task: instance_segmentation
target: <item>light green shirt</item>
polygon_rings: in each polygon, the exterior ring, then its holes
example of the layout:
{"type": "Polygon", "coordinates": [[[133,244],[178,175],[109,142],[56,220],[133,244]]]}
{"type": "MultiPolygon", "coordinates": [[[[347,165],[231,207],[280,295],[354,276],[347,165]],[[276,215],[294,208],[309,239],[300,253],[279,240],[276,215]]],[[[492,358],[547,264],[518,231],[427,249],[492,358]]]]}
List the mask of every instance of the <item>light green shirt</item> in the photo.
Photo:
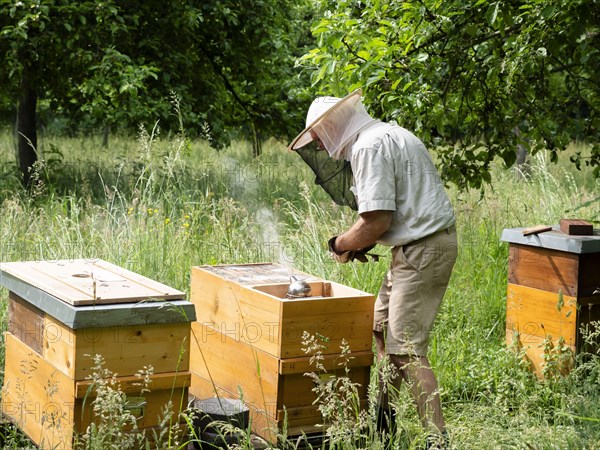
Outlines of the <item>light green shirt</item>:
{"type": "Polygon", "coordinates": [[[379,121],[362,132],[352,147],[350,158],[354,179],[353,191],[357,199],[358,213],[380,210],[393,211],[392,223],[389,229],[376,243],[391,246],[403,245],[450,227],[456,223],[453,209],[432,159],[424,145],[415,135],[403,128],[379,121]]]}

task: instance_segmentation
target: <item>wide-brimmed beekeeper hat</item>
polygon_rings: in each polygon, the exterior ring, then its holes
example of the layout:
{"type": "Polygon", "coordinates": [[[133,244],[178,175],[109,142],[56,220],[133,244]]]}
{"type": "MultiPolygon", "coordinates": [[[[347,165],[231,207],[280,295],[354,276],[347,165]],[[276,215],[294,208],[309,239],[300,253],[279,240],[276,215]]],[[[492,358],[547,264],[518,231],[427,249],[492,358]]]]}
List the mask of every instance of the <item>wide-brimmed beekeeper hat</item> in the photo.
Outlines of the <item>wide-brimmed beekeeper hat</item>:
{"type": "Polygon", "coordinates": [[[335,157],[362,128],[375,121],[366,111],[361,101],[362,90],[358,89],[343,98],[331,97],[317,97],[310,106],[306,118],[306,127],[290,144],[288,148],[293,151],[301,148],[314,140],[313,133],[320,139],[330,156],[335,157]]]}

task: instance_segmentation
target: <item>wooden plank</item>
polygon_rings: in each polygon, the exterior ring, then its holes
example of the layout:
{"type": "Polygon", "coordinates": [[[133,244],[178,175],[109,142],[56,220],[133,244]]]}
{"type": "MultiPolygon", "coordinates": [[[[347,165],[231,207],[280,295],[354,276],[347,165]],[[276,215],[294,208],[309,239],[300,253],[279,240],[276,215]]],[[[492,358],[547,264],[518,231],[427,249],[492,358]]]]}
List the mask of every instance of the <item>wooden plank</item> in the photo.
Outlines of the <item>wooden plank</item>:
{"type": "MultiPolygon", "coordinates": [[[[245,403],[263,406],[270,404],[274,406],[277,402],[279,377],[278,369],[279,365],[277,358],[236,339],[220,333],[216,330],[199,323],[192,323],[192,346],[190,366],[192,373],[212,382],[220,388],[232,393],[241,392],[245,403]]],[[[195,392],[192,378],[191,392],[195,392]]]]}
{"type": "Polygon", "coordinates": [[[527,236],[535,234],[537,234],[552,230],[552,226],[541,225],[537,225],[535,226],[529,227],[522,230],[522,232],[523,236],[527,236]]]}
{"type": "Polygon", "coordinates": [[[8,314],[9,318],[8,331],[14,335],[24,343],[39,354],[42,354],[43,348],[44,326],[44,311],[30,305],[25,301],[11,292],[9,292],[8,307],[8,314]]]}
{"type": "MultiPolygon", "coordinates": [[[[286,427],[288,436],[299,436],[319,432],[325,432],[327,426],[321,426],[322,421],[322,417],[318,410],[318,406],[312,405],[296,408],[276,409],[270,408],[266,410],[251,404],[245,404],[249,409],[250,421],[252,432],[266,440],[268,443],[276,444],[278,435],[282,432],[286,415],[287,413],[287,422],[286,427]]],[[[192,373],[192,384],[195,388],[191,388],[190,391],[195,397],[202,399],[211,398],[216,396],[226,398],[239,399],[239,395],[217,388],[215,389],[211,382],[200,377],[192,373]]],[[[361,407],[366,408],[367,404],[367,400],[361,400],[361,407]]]]}
{"type": "Polygon", "coordinates": [[[101,260],[81,260],[37,261],[2,263],[0,266],[1,270],[70,304],[75,305],[126,303],[150,299],[181,299],[185,297],[184,293],[152,280],[101,260]]]}
{"type": "Polygon", "coordinates": [[[568,235],[587,235],[585,236],[593,235],[593,224],[587,221],[579,219],[560,219],[560,230],[568,235]]]}
{"type": "MultiPolygon", "coordinates": [[[[188,401],[188,388],[174,388],[176,389],[153,390],[139,394],[131,393],[135,397],[142,397],[145,402],[143,409],[137,409],[130,411],[136,418],[136,423],[139,428],[152,428],[160,425],[162,418],[165,417],[165,407],[171,402],[171,406],[170,410],[173,415],[173,421],[179,421],[178,413],[186,409],[188,401]]],[[[94,398],[87,398],[84,406],[84,399],[76,399],[74,402],[73,414],[74,419],[73,424],[75,430],[79,433],[84,431],[94,419],[92,402],[94,398]]],[[[129,431],[133,428],[127,425],[124,431],[129,431]]]]}
{"type": "MultiPolygon", "coordinates": [[[[118,278],[124,278],[138,286],[143,287],[156,293],[150,297],[157,299],[183,299],[186,297],[184,292],[173,288],[157,281],[103,260],[99,259],[94,261],[93,265],[104,270],[108,273],[114,275],[118,278]]],[[[112,282],[112,277],[111,276],[106,282],[112,282]]],[[[148,298],[151,296],[144,296],[144,298],[148,298]]],[[[105,280],[99,279],[101,282],[105,280]]]]}
{"type": "Polygon", "coordinates": [[[59,299],[4,272],[0,272],[0,283],[9,289],[10,295],[17,296],[34,307],[53,317],[70,328],[74,329],[129,325],[144,325],[150,323],[176,323],[189,322],[195,320],[195,309],[193,304],[187,300],[149,301],[142,301],[135,303],[127,303],[104,305],[74,306],[59,299]]]}
{"type": "MultiPolygon", "coordinates": [[[[314,371],[314,364],[310,364],[310,357],[304,356],[302,357],[291,358],[279,360],[280,367],[278,372],[281,374],[304,373],[314,371]]],[[[374,355],[372,351],[368,350],[369,351],[353,352],[349,355],[351,359],[348,364],[348,367],[359,367],[366,366],[370,367],[373,363],[374,355]]],[[[327,354],[323,356],[323,365],[328,371],[340,366],[341,359],[339,354],[327,354]]]]}
{"type": "MultiPolygon", "coordinates": [[[[287,416],[288,427],[292,429],[301,429],[300,434],[304,433],[308,434],[313,427],[321,428],[319,429],[324,431],[327,427],[319,426],[323,424],[323,417],[319,411],[319,405],[312,405],[299,408],[281,409],[277,411],[277,422],[282,423],[287,416]]],[[[366,409],[368,406],[368,401],[365,397],[360,400],[360,409],[366,409]]],[[[293,435],[291,431],[289,435],[293,435]]]]}
{"type": "Polygon", "coordinates": [[[284,359],[305,356],[303,349],[302,336],[305,331],[310,334],[324,336],[327,340],[325,353],[336,354],[340,352],[340,347],[344,339],[352,351],[357,352],[366,351],[372,349],[372,332],[374,308],[374,297],[369,295],[350,298],[338,298],[315,300],[296,300],[284,303],[282,307],[282,320],[281,324],[282,334],[280,357],[284,359]]]}
{"type": "Polygon", "coordinates": [[[540,289],[556,293],[560,291],[565,295],[573,297],[578,297],[577,285],[578,279],[579,255],[560,251],[517,244],[511,244],[509,251],[509,268],[508,279],[509,283],[540,289]]]}
{"type": "Polygon", "coordinates": [[[78,380],[83,380],[89,375],[92,361],[90,355],[101,354],[105,360],[105,367],[120,376],[132,375],[145,366],[153,366],[155,373],[182,371],[189,371],[190,337],[191,324],[187,323],[177,324],[151,324],[143,326],[134,326],[112,327],[76,330],[75,345],[76,352],[73,363],[73,379],[78,380]]]}
{"type": "MultiPolygon", "coordinates": [[[[157,391],[167,390],[189,387],[191,379],[191,374],[188,370],[184,372],[153,373],[150,378],[150,382],[147,388],[151,391],[157,391]]],[[[118,382],[123,393],[130,394],[139,394],[141,389],[139,388],[140,378],[136,376],[130,376],[126,377],[118,377],[118,382]]],[[[91,380],[75,381],[75,394],[76,398],[81,399],[86,397],[95,397],[95,390],[93,390],[91,380]]]]}
{"type": "Polygon", "coordinates": [[[302,407],[282,409],[277,411],[276,419],[278,423],[283,424],[286,420],[289,427],[313,426],[324,422],[321,413],[319,412],[318,405],[311,405],[302,407]]]}
{"type": "Polygon", "coordinates": [[[280,347],[280,336],[281,332],[279,324],[281,301],[267,295],[222,279],[214,274],[197,268],[192,269],[190,298],[196,308],[197,322],[209,325],[223,334],[232,336],[237,340],[243,341],[271,354],[278,355],[280,347]]]}
{"type": "Polygon", "coordinates": [[[575,298],[564,295],[560,296],[554,293],[513,284],[509,283],[507,291],[507,312],[506,325],[507,329],[517,331],[521,335],[523,343],[529,343],[530,337],[533,342],[537,342],[537,337],[545,338],[547,336],[551,336],[556,339],[563,337],[568,345],[576,346],[577,302],[575,298]]]}
{"type": "Polygon", "coordinates": [[[220,278],[237,284],[247,286],[261,284],[290,283],[290,276],[296,276],[309,281],[319,281],[319,278],[310,275],[293,268],[273,263],[253,263],[249,264],[226,265],[204,266],[197,266],[192,268],[192,272],[197,271],[201,271],[214,274],[220,278]]]}
{"type": "Polygon", "coordinates": [[[93,355],[100,354],[105,360],[105,367],[121,376],[133,375],[145,366],[153,366],[155,374],[189,370],[190,330],[190,323],[156,324],[115,327],[93,328],[72,330],[50,316],[44,318],[44,336],[43,355],[45,359],[74,380],[84,380],[91,372],[93,364],[93,355]]]}
{"type": "MultiPolygon", "coordinates": [[[[317,399],[317,395],[313,390],[315,387],[315,380],[304,373],[300,373],[282,376],[280,380],[278,408],[282,409],[284,405],[288,409],[308,406],[313,404],[317,399]]],[[[367,392],[370,380],[370,366],[352,367],[347,375],[343,369],[339,368],[322,373],[315,372],[322,382],[330,381],[334,377],[338,378],[348,376],[351,382],[359,385],[358,390],[359,399],[367,399],[367,392]]]]}
{"type": "MultiPolygon", "coordinates": [[[[21,428],[36,444],[44,449],[57,448],[70,449],[74,432],[83,432],[92,420],[93,392],[85,401],[85,411],[83,400],[88,392],[89,380],[77,383],[59,370],[11,334],[6,332],[5,337],[6,348],[5,373],[2,400],[2,413],[21,428]]],[[[128,395],[143,396],[146,401],[143,417],[138,418],[137,425],[141,428],[158,426],[163,415],[163,408],[169,401],[173,401],[173,409],[176,413],[187,406],[188,394],[187,386],[190,380],[190,372],[183,373],[153,374],[149,386],[150,392],[140,393],[140,386],[134,386],[137,380],[133,377],[117,378],[117,382],[128,395]]]]}
{"type": "Polygon", "coordinates": [[[338,354],[343,340],[346,341],[352,351],[360,352],[368,350],[372,345],[372,334],[373,312],[364,312],[361,317],[357,319],[356,314],[320,314],[300,316],[284,319],[281,326],[283,333],[280,356],[285,359],[297,357],[305,354],[302,336],[304,332],[326,338],[323,342],[325,348],[323,352],[329,354],[338,354]]]}
{"type": "Polygon", "coordinates": [[[220,397],[241,400],[247,408],[252,408],[272,419],[275,418],[277,410],[277,403],[267,403],[263,402],[257,403],[251,402],[244,394],[237,390],[235,391],[230,391],[221,386],[216,385],[209,379],[207,379],[191,371],[191,379],[190,394],[199,399],[206,399],[220,397]]]}
{"type": "Polygon", "coordinates": [[[74,383],[68,377],[48,363],[38,354],[10,333],[5,333],[5,370],[2,400],[2,413],[13,422],[39,446],[44,449],[55,448],[70,449],[73,434],[72,419],[72,412],[68,405],[72,405],[74,400],[74,383]]]}
{"type": "MultiPolygon", "coordinates": [[[[276,417],[279,422],[283,422],[286,416],[288,421],[288,426],[294,428],[304,425],[315,425],[322,424],[323,420],[322,416],[318,409],[319,405],[311,405],[302,407],[278,410],[276,417]]],[[[368,400],[365,398],[361,398],[360,403],[360,408],[363,409],[367,408],[368,404],[368,400]]]]}
{"type": "MultiPolygon", "coordinates": [[[[44,316],[44,329],[45,329],[43,350],[42,354],[45,360],[52,364],[72,379],[78,379],[76,376],[77,367],[76,366],[77,360],[76,337],[75,331],[48,315],[44,316]]],[[[87,365],[91,367],[92,362],[91,357],[87,360],[87,365]]],[[[83,375],[79,374],[80,379],[86,377],[83,375]]]]}

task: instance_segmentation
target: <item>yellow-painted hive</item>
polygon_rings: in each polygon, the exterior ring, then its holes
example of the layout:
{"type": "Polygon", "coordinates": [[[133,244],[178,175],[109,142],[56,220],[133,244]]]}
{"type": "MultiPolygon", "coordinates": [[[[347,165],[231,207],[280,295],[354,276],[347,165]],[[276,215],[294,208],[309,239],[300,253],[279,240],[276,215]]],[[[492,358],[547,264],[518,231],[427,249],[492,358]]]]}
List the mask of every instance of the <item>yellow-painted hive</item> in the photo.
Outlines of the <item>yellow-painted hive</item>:
{"type": "Polygon", "coordinates": [[[304,330],[312,335],[326,338],[326,348],[323,352],[323,364],[327,372],[325,376],[345,376],[341,363],[341,344],[344,339],[350,347],[352,358],[348,364],[350,381],[360,384],[359,393],[363,406],[366,402],[372,358],[372,333],[374,296],[340,284],[320,279],[278,264],[266,263],[192,267],[190,299],[195,306],[197,321],[192,324],[190,369],[192,374],[190,392],[199,399],[221,396],[228,398],[241,398],[249,408],[252,431],[270,442],[275,442],[287,418],[287,436],[306,434],[323,429],[318,427],[323,421],[316,404],[315,382],[304,373],[318,372],[315,366],[310,364],[310,356],[303,350],[302,337],[304,330]],[[292,280],[291,276],[307,283],[311,288],[309,297],[286,298],[292,280]]]}
{"type": "Polygon", "coordinates": [[[189,362],[190,329],[194,316],[194,307],[180,291],[104,261],[90,260],[15,262],[0,264],[0,283],[9,290],[9,326],[5,338],[5,369],[1,412],[27,434],[34,443],[43,449],[70,450],[77,435],[84,433],[89,424],[94,421],[93,406],[95,391],[90,379],[95,355],[101,355],[105,362],[104,367],[117,376],[118,385],[128,396],[127,407],[136,418],[138,429],[149,431],[158,427],[165,405],[172,400],[175,415],[181,406],[187,405],[190,379],[189,362]],[[141,392],[140,380],[136,373],[146,367],[153,366],[148,392],[141,392]]]}

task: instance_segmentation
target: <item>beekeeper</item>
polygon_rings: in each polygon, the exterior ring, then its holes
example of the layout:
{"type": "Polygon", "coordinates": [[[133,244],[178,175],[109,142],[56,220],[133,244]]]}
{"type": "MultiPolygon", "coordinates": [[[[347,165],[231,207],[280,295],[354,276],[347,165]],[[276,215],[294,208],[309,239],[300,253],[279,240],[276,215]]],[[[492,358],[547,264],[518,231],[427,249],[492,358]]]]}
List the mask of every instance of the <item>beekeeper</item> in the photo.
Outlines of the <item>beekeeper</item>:
{"type": "MultiPolygon", "coordinates": [[[[366,253],[376,244],[392,247],[390,268],[383,281],[375,303],[374,320],[374,333],[379,359],[387,355],[402,377],[409,382],[423,426],[435,438],[446,436],[436,377],[427,358],[429,336],[447,286],[457,255],[457,243],[454,212],[434,164],[424,144],[413,134],[404,128],[372,118],[361,103],[361,91],[357,90],[343,98],[321,97],[315,99],[308,110],[305,128],[292,142],[288,148],[299,152],[311,142],[327,152],[329,157],[340,162],[349,161],[354,183],[350,188],[354,195],[359,218],[347,231],[329,240],[329,250],[337,262],[344,263],[357,259],[364,260],[366,253]]],[[[387,430],[390,410],[385,398],[381,401],[378,420],[381,431],[387,430]]],[[[313,167],[319,179],[318,167],[313,167]]]]}

